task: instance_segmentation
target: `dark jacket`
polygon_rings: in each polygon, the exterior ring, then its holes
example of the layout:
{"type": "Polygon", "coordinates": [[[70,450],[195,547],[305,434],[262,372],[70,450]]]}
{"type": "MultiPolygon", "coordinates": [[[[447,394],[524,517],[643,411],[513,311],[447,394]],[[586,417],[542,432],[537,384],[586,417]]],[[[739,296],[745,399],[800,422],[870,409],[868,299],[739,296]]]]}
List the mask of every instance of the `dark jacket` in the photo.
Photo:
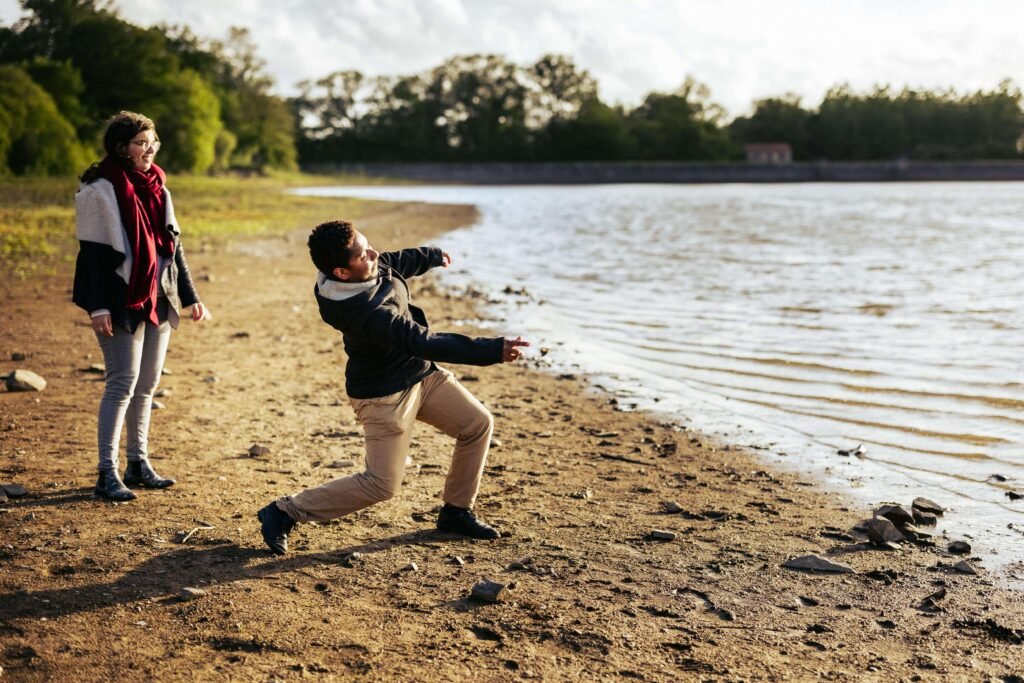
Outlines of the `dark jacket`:
{"type": "Polygon", "coordinates": [[[424,312],[411,303],[409,289],[405,279],[420,275],[442,264],[442,250],[424,247],[380,254],[378,263],[379,277],[373,288],[337,301],[322,295],[320,285],[314,289],[322,320],[342,332],[348,360],[346,368],[346,391],[351,398],[364,399],[389,395],[413,386],[437,368],[432,361],[483,366],[501,362],[504,342],[503,338],[475,338],[453,333],[436,333],[429,330],[424,312]]]}
{"type": "MultiPolygon", "coordinates": [[[[109,309],[113,326],[121,326],[132,333],[145,315],[141,313],[131,314],[125,306],[127,284],[115,271],[126,257],[108,245],[89,241],[80,241],[80,248],[76,263],[72,301],[88,313],[100,309],[109,309]]],[[[180,242],[176,239],[174,258],[163,272],[163,282],[159,291],[167,296],[169,306],[177,313],[199,301],[180,242]]]]}

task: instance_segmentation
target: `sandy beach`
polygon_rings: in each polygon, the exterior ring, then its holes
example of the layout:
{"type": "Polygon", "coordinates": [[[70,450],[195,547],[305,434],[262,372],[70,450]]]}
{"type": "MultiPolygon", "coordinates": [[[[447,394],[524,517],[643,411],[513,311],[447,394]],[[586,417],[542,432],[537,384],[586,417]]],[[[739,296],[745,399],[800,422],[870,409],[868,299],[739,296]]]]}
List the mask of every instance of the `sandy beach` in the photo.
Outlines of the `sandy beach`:
{"type": "MultiPolygon", "coordinates": [[[[1008,589],[968,555],[950,554],[943,536],[880,550],[852,529],[873,513],[797,474],[772,471],[753,454],[620,405],[576,376],[544,373],[542,356],[523,364],[449,368],[495,413],[496,431],[477,510],[505,534],[496,542],[472,542],[437,533],[432,526],[452,444],[424,424],[416,431],[403,492],[391,501],[332,523],[300,525],[285,558],[271,556],[261,541],[254,512],[272,499],[348,473],[362,465],[360,430],[344,393],[341,336],[318,319],[304,231],[190,251],[190,265],[214,320],[199,327],[185,322],[173,336],[150,440],[158,470],[179,480],[167,491],[141,491],[136,501],[120,506],[95,498],[95,411],[102,388],[101,355],[83,312],[70,303],[71,271],[21,281],[0,272],[0,373],[26,368],[48,380],[43,393],[0,391],[0,482],[21,485],[28,493],[0,504],[0,681],[520,680],[716,680],[1020,681],[1024,675],[1024,594],[1008,589]],[[811,554],[849,567],[849,573],[800,572],[783,564],[811,554]],[[472,587],[484,578],[506,585],[497,604],[469,599],[472,587]],[[969,575],[953,566],[965,559],[978,573],[969,575]],[[264,455],[249,455],[253,444],[267,447],[264,455]]],[[[377,204],[366,210],[356,224],[380,250],[416,246],[476,219],[473,207],[377,204]]],[[[414,297],[437,329],[472,330],[476,299],[464,292],[444,292],[429,276],[415,280],[414,297]]]]}

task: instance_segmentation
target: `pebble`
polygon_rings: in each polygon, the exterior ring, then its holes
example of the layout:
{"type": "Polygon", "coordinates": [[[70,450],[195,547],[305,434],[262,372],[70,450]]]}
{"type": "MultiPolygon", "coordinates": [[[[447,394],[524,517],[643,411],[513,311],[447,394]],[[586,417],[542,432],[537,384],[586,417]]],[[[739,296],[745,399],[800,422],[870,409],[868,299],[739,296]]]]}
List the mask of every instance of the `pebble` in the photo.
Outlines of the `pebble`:
{"type": "Polygon", "coordinates": [[[153,399],[152,403],[152,407],[153,409],[162,410],[166,408],[165,404],[159,401],[153,399]]]}
{"type": "Polygon", "coordinates": [[[680,513],[684,510],[677,502],[673,501],[662,501],[661,506],[664,513],[671,514],[676,514],[680,513]]]}
{"type": "Polygon", "coordinates": [[[460,567],[465,565],[466,563],[463,557],[457,555],[452,558],[452,563],[460,567]]]}
{"type": "Polygon", "coordinates": [[[906,538],[889,519],[883,517],[871,519],[865,523],[866,533],[871,542],[878,545],[889,543],[897,543],[905,541],[906,538]]]}
{"type": "Polygon", "coordinates": [[[43,391],[47,387],[47,382],[40,375],[28,370],[19,369],[14,371],[5,377],[6,386],[8,391],[13,392],[43,391]]]}
{"type": "Polygon", "coordinates": [[[788,559],[783,565],[786,568],[818,572],[839,573],[854,573],[854,569],[844,564],[831,561],[816,555],[809,555],[788,559]]]}
{"type": "Polygon", "coordinates": [[[937,515],[941,515],[945,512],[945,508],[931,500],[923,497],[918,497],[913,500],[912,507],[920,510],[924,512],[937,515]]]}
{"type": "Polygon", "coordinates": [[[9,483],[0,484],[0,488],[5,492],[7,496],[13,499],[22,497],[27,495],[27,491],[24,487],[17,484],[9,483]]]}
{"type": "Polygon", "coordinates": [[[255,457],[270,454],[270,449],[263,445],[254,443],[248,450],[249,457],[255,457]]]}
{"type": "Polygon", "coordinates": [[[953,569],[961,573],[971,575],[977,575],[978,573],[974,566],[970,564],[967,560],[962,560],[953,565],[953,569]]]}
{"type": "Polygon", "coordinates": [[[155,397],[169,397],[173,394],[173,390],[170,388],[163,388],[154,393],[155,397]]]}
{"type": "Polygon", "coordinates": [[[913,524],[915,520],[912,513],[902,506],[898,505],[886,505],[875,510],[874,514],[878,517],[883,517],[889,520],[898,527],[902,527],[908,524],[913,524]]]}
{"type": "Polygon", "coordinates": [[[972,549],[970,544],[964,541],[953,541],[948,545],[947,549],[949,553],[962,555],[965,554],[970,554],[972,549]]]}
{"type": "Polygon", "coordinates": [[[847,457],[851,456],[862,457],[867,453],[866,449],[863,444],[859,444],[858,446],[852,449],[841,449],[837,451],[837,454],[841,456],[847,457]]]}
{"type": "Polygon", "coordinates": [[[92,364],[86,368],[82,370],[83,372],[97,374],[105,374],[106,370],[105,365],[96,363],[98,364],[92,364]]]}
{"type": "Polygon", "coordinates": [[[15,362],[20,362],[26,360],[26,354],[19,352],[11,352],[11,360],[15,362]]]}
{"type": "Polygon", "coordinates": [[[207,594],[204,590],[192,587],[183,587],[179,594],[180,598],[184,601],[190,601],[195,600],[204,596],[207,594]]]}
{"type": "Polygon", "coordinates": [[[937,526],[937,516],[931,513],[925,512],[917,508],[913,508],[912,511],[915,522],[917,525],[926,526],[937,526]]]}
{"type": "Polygon", "coordinates": [[[572,492],[570,495],[572,498],[584,500],[588,500],[593,497],[593,493],[591,489],[584,489],[578,491],[572,492]]]}
{"type": "Polygon", "coordinates": [[[352,461],[342,460],[338,460],[326,466],[330,468],[343,469],[354,467],[355,463],[352,461]]]}
{"type": "Polygon", "coordinates": [[[664,530],[654,529],[650,531],[650,538],[654,540],[667,541],[671,541],[675,540],[677,536],[675,532],[664,530]]]}
{"type": "Polygon", "coordinates": [[[506,588],[505,584],[498,583],[487,579],[484,579],[473,586],[471,593],[470,598],[478,601],[490,603],[496,603],[502,601],[502,595],[506,588]]]}
{"type": "Polygon", "coordinates": [[[415,562],[411,562],[401,569],[402,572],[418,572],[418,567],[415,562]]]}

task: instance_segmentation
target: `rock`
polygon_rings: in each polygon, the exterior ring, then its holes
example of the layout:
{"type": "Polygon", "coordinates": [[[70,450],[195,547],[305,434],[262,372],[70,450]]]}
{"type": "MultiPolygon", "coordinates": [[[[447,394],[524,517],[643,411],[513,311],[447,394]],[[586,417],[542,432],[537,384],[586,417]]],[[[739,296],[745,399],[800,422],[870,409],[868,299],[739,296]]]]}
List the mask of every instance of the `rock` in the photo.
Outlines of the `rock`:
{"type": "Polygon", "coordinates": [[[923,526],[936,526],[937,522],[937,518],[934,514],[922,511],[917,508],[912,508],[912,513],[916,524],[923,526]]]}
{"type": "Polygon", "coordinates": [[[27,491],[24,487],[17,484],[9,483],[0,484],[0,488],[5,492],[7,496],[13,499],[22,497],[27,495],[27,491]]]}
{"type": "Polygon", "coordinates": [[[680,513],[684,510],[677,502],[673,501],[664,501],[661,503],[662,511],[668,514],[676,514],[680,513]]]}
{"type": "Polygon", "coordinates": [[[192,601],[200,598],[208,594],[204,590],[192,587],[185,587],[180,590],[179,597],[184,601],[192,601]]]}
{"type": "Polygon", "coordinates": [[[20,362],[25,361],[27,357],[25,353],[19,352],[11,352],[11,361],[16,362],[20,362]]]}
{"type": "Polygon", "coordinates": [[[969,575],[977,575],[978,572],[974,566],[970,564],[967,560],[962,560],[953,565],[953,569],[958,572],[969,575]]]}
{"type": "Polygon", "coordinates": [[[502,595],[507,587],[503,584],[484,579],[473,586],[471,593],[470,598],[477,601],[491,603],[496,603],[502,601],[502,595]]]}
{"type": "Polygon", "coordinates": [[[947,550],[952,554],[964,555],[971,553],[971,545],[964,541],[953,541],[948,545],[947,550]]]}
{"type": "Polygon", "coordinates": [[[1,488],[0,489],[0,504],[4,503],[8,501],[8,497],[5,491],[1,488]]]}
{"type": "Polygon", "coordinates": [[[353,461],[338,460],[326,466],[330,468],[343,469],[354,467],[355,463],[353,461]]]}
{"type": "Polygon", "coordinates": [[[362,557],[362,553],[357,551],[346,554],[341,560],[340,564],[346,568],[350,568],[354,567],[356,562],[360,561],[362,557]]]}
{"type": "Polygon", "coordinates": [[[246,331],[239,331],[232,334],[231,337],[237,339],[246,338],[250,338],[250,333],[246,331]]]}
{"type": "Polygon", "coordinates": [[[11,392],[43,391],[47,385],[47,381],[37,374],[28,370],[18,369],[7,375],[5,379],[7,390],[11,392]]]}
{"type": "Polygon", "coordinates": [[[874,514],[878,517],[883,517],[890,520],[893,524],[899,527],[914,523],[914,517],[912,513],[905,508],[899,505],[886,505],[875,510],[874,514]]]}
{"type": "Polygon", "coordinates": [[[169,397],[173,394],[173,390],[170,388],[160,388],[153,396],[160,398],[169,397]]]}
{"type": "Polygon", "coordinates": [[[586,489],[575,491],[570,494],[571,497],[576,499],[587,500],[591,499],[593,495],[592,489],[586,489]]]}
{"type": "Polygon", "coordinates": [[[999,474],[992,474],[988,479],[992,481],[999,482],[1005,482],[1009,480],[1006,476],[999,474]]]}
{"type": "Polygon", "coordinates": [[[675,532],[666,530],[652,529],[649,535],[652,540],[665,541],[671,541],[675,540],[677,536],[675,532]]]}
{"type": "Polygon", "coordinates": [[[210,375],[212,376],[209,376],[205,377],[203,381],[207,383],[215,383],[219,382],[219,378],[216,376],[210,375]]]}
{"type": "Polygon", "coordinates": [[[945,508],[929,499],[921,497],[916,497],[912,503],[912,507],[927,513],[941,516],[945,512],[945,508]]]}
{"type": "Polygon", "coordinates": [[[498,449],[502,447],[502,443],[499,439],[493,438],[492,437],[490,444],[490,448],[494,449],[498,449]]]}
{"type": "Polygon", "coordinates": [[[911,524],[908,524],[900,530],[910,540],[920,543],[931,543],[934,535],[933,532],[916,526],[911,524]]]}
{"type": "Polygon", "coordinates": [[[900,543],[907,539],[888,518],[875,518],[867,521],[865,525],[866,533],[870,541],[877,545],[888,543],[900,543]]]}
{"type": "Polygon", "coordinates": [[[1019,499],[1024,498],[1024,494],[1021,494],[1014,491],[1007,491],[1005,495],[1009,499],[1014,501],[1019,499]]]}
{"type": "Polygon", "coordinates": [[[263,445],[254,443],[248,450],[248,454],[250,457],[254,457],[266,455],[270,453],[270,449],[263,445]]]}
{"type": "Polygon", "coordinates": [[[838,455],[846,457],[853,456],[858,457],[862,457],[867,453],[866,449],[863,444],[859,444],[858,446],[852,449],[841,449],[837,451],[838,455]]]}
{"type": "Polygon", "coordinates": [[[408,572],[413,573],[418,571],[418,567],[415,562],[411,562],[408,564],[399,571],[404,572],[408,572]]]}
{"type": "Polygon", "coordinates": [[[534,559],[530,556],[524,556],[509,565],[508,569],[513,570],[520,570],[525,569],[531,567],[534,563],[534,559]]]}
{"type": "Polygon", "coordinates": [[[166,408],[165,404],[159,401],[153,400],[152,403],[152,407],[153,409],[162,410],[166,408]]]}
{"type": "Polygon", "coordinates": [[[95,374],[105,374],[106,370],[105,365],[96,363],[98,364],[92,364],[86,368],[82,368],[81,372],[95,374]]]}
{"type": "Polygon", "coordinates": [[[452,563],[458,566],[463,566],[467,563],[462,556],[455,555],[452,559],[452,563]]]}
{"type": "Polygon", "coordinates": [[[795,569],[815,572],[838,573],[854,573],[853,568],[843,564],[831,561],[816,555],[808,555],[787,560],[782,566],[791,569],[795,569]]]}

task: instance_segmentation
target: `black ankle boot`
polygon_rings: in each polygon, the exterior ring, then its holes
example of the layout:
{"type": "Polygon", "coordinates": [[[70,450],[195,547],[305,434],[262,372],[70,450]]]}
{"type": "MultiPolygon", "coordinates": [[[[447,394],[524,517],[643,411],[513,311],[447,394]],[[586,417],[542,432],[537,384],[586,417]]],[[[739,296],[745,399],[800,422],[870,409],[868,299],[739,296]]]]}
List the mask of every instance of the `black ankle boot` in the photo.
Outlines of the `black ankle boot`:
{"type": "Polygon", "coordinates": [[[439,531],[454,533],[473,538],[490,540],[498,538],[500,534],[494,528],[478,519],[470,509],[457,507],[446,503],[442,508],[437,519],[437,527],[439,531]]]}
{"type": "Polygon", "coordinates": [[[116,501],[129,501],[136,498],[136,494],[125,487],[115,468],[100,469],[95,491],[97,495],[116,501]]]}
{"type": "Polygon", "coordinates": [[[128,486],[136,486],[140,484],[146,488],[166,488],[172,486],[177,482],[173,479],[162,477],[156,473],[148,460],[129,461],[127,470],[124,477],[124,484],[128,486]]]}
{"type": "Polygon", "coordinates": [[[275,555],[286,555],[288,545],[287,543],[288,535],[296,525],[295,521],[286,513],[276,506],[276,502],[272,502],[257,512],[257,517],[261,524],[261,533],[265,542],[275,555]]]}

